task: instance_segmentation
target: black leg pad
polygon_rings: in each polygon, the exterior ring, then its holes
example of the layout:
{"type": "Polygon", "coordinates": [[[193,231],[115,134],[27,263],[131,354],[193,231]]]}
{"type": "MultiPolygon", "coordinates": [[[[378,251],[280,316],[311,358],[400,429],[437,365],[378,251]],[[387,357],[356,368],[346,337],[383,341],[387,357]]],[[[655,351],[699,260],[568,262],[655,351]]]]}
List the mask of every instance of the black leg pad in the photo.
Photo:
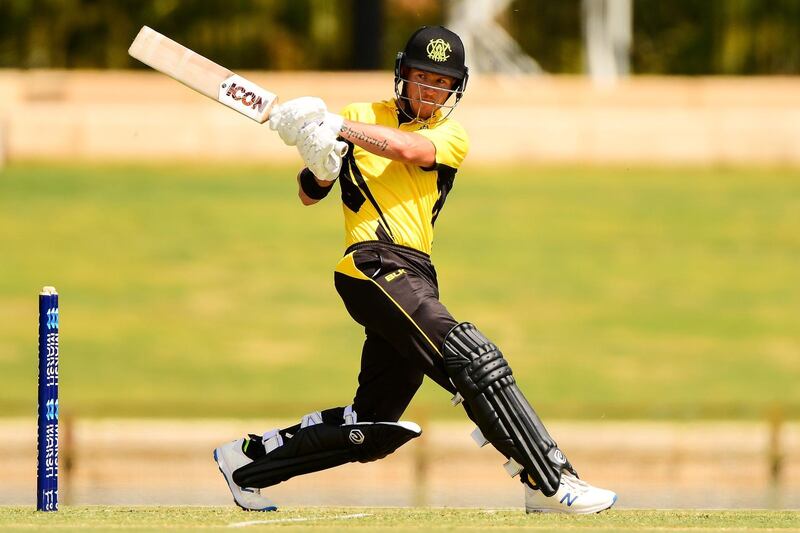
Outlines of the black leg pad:
{"type": "Polygon", "coordinates": [[[421,435],[420,427],[410,422],[378,422],[347,425],[334,425],[322,423],[300,429],[292,437],[285,440],[283,445],[273,450],[265,456],[234,471],[233,479],[236,484],[242,487],[264,488],[287,480],[295,476],[322,470],[351,462],[370,462],[385,457],[410,440],[421,435]]]}
{"type": "Polygon", "coordinates": [[[498,348],[485,337],[474,325],[465,322],[454,327],[445,338],[443,352],[447,372],[464,401],[468,413],[488,441],[505,456],[514,460],[524,468],[523,478],[525,473],[531,476],[540,490],[547,496],[552,496],[558,490],[562,470],[575,471],[545,428],[542,422],[516,384],[511,369],[498,348]]]}

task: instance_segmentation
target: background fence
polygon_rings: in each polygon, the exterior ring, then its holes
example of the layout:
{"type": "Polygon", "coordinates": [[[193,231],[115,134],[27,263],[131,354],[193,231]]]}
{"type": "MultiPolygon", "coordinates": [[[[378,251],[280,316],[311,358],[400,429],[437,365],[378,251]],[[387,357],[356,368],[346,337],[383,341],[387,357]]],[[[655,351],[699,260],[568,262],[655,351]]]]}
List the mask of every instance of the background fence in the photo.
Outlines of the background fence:
{"type": "MultiPolygon", "coordinates": [[[[612,88],[600,89],[581,77],[476,76],[454,116],[465,125],[471,139],[470,164],[518,163],[608,163],[673,165],[750,164],[800,165],[800,78],[630,78],[612,88]]],[[[295,150],[287,149],[274,134],[158,73],[47,71],[0,71],[0,151],[9,160],[55,158],[71,161],[105,159],[148,161],[215,159],[233,162],[283,162],[296,160],[295,150]]],[[[391,73],[319,73],[255,72],[246,75],[286,99],[304,95],[320,95],[334,111],[352,101],[372,101],[392,97],[391,73]]]]}
{"type": "MultiPolygon", "coordinates": [[[[620,507],[669,508],[800,508],[800,423],[756,422],[554,422],[549,427],[580,472],[588,481],[612,488],[620,494],[620,507]]],[[[66,420],[62,425],[61,501],[70,504],[226,504],[231,497],[211,458],[211,450],[224,438],[241,433],[288,425],[292,420],[243,421],[115,420],[66,420]]],[[[353,464],[299,478],[269,489],[270,495],[281,505],[357,505],[380,506],[414,505],[502,507],[520,507],[523,493],[518,481],[509,479],[501,465],[505,460],[490,447],[478,449],[469,436],[472,426],[459,422],[431,422],[412,416],[423,426],[423,438],[414,440],[384,460],[364,465],[353,464]]],[[[34,493],[32,442],[33,424],[31,420],[2,420],[0,432],[8,449],[0,459],[5,481],[0,489],[0,504],[27,504],[34,493]]]]}

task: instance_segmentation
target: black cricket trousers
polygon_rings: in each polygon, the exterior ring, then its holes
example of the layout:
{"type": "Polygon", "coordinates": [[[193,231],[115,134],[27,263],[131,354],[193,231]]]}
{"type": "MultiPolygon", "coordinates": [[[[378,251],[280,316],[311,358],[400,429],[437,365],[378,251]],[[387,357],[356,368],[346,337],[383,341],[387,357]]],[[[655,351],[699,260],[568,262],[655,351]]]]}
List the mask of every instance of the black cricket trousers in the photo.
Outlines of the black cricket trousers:
{"type": "Polygon", "coordinates": [[[334,274],[336,288],[352,318],[366,329],[366,338],[363,346],[358,386],[352,405],[360,421],[397,421],[417,391],[426,375],[452,394],[456,392],[446,373],[441,348],[448,332],[458,324],[440,301],[436,272],[427,254],[408,247],[379,241],[369,241],[352,245],[347,249],[334,274]]]}

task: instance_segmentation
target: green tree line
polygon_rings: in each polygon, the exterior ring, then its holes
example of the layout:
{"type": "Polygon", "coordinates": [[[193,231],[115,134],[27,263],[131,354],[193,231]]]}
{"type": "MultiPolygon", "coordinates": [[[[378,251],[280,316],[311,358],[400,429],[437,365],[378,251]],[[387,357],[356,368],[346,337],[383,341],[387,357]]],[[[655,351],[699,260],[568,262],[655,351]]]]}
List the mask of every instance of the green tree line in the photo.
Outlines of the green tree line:
{"type": "MultiPolygon", "coordinates": [[[[420,25],[445,23],[449,3],[445,0],[0,0],[0,68],[143,68],[125,52],[139,27],[146,24],[233,69],[315,70],[388,69],[410,32],[420,25]]],[[[634,0],[634,35],[631,61],[633,72],[643,74],[734,74],[800,74],[800,0],[634,0]]],[[[548,73],[578,73],[584,70],[581,12],[581,0],[515,0],[497,20],[548,73]]]]}

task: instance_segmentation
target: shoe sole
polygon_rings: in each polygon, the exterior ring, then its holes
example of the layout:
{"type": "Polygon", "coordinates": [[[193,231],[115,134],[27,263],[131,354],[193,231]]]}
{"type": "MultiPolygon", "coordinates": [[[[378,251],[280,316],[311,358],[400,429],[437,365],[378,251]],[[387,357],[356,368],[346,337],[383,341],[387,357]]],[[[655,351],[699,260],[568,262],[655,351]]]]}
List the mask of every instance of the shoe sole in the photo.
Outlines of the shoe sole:
{"type": "MultiPolygon", "coordinates": [[[[234,489],[223,469],[223,462],[220,456],[218,448],[214,450],[213,455],[214,459],[218,466],[220,472],[228,485],[232,495],[234,494],[234,489]]],[[[277,507],[273,505],[258,509],[259,508],[249,508],[242,505],[238,502],[234,495],[233,499],[234,503],[240,508],[245,511],[264,512],[277,511],[277,507]]]]}
{"type": "Polygon", "coordinates": [[[600,513],[609,509],[616,503],[618,497],[616,494],[610,504],[582,510],[578,511],[558,509],[537,509],[525,508],[526,514],[545,513],[577,514],[595,514],[600,513]]]}

